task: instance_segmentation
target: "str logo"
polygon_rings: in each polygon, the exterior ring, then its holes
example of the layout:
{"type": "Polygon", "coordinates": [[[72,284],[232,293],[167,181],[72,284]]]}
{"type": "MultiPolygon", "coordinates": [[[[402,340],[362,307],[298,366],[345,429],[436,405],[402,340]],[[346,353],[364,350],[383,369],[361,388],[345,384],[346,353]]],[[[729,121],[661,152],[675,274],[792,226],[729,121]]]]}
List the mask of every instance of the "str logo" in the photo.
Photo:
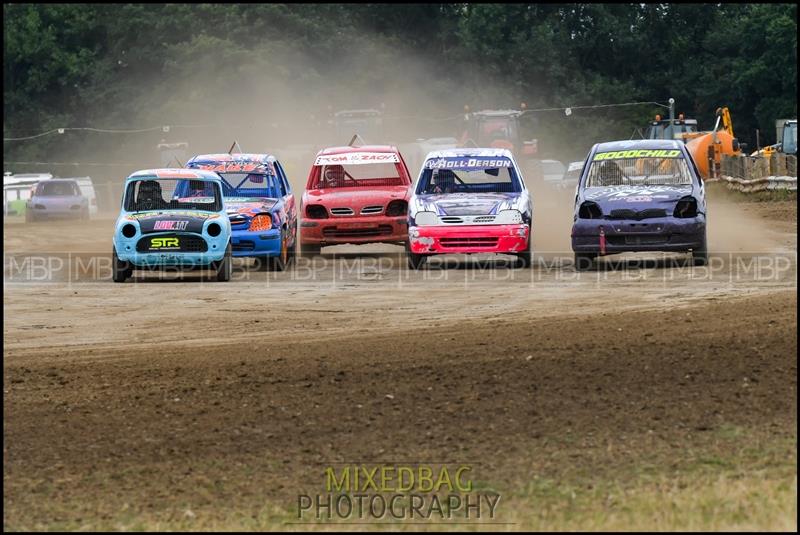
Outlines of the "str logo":
{"type": "Polygon", "coordinates": [[[151,238],[151,243],[150,245],[152,249],[175,248],[179,247],[179,238],[157,238],[151,238]]]}

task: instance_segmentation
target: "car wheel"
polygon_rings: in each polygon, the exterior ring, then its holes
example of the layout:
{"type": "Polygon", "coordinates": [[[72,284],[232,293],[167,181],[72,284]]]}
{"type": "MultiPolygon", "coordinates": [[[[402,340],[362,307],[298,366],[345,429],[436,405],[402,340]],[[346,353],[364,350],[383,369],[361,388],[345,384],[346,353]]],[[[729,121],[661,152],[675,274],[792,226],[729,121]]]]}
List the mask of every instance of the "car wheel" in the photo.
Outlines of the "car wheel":
{"type": "Polygon", "coordinates": [[[409,269],[416,270],[420,269],[427,259],[427,255],[417,254],[413,253],[407,244],[406,251],[407,262],[409,269]]]}
{"type": "Polygon", "coordinates": [[[227,282],[230,280],[232,273],[232,248],[230,242],[226,248],[226,250],[223,259],[216,264],[216,277],[218,282],[227,282]]]}
{"type": "Polygon", "coordinates": [[[116,249],[113,247],[112,258],[112,271],[113,269],[112,277],[114,282],[121,283],[123,282],[132,275],[132,268],[128,262],[120,260],[116,253],[116,249]]]}
{"type": "Polygon", "coordinates": [[[305,257],[310,257],[317,256],[321,254],[321,246],[314,244],[304,244],[300,243],[299,248],[300,256],[305,257]]]}
{"type": "Polygon", "coordinates": [[[592,268],[596,255],[592,253],[577,253],[577,251],[574,255],[574,263],[576,271],[583,271],[592,268]]]}
{"type": "Polygon", "coordinates": [[[296,260],[297,252],[297,242],[298,244],[297,235],[297,230],[295,226],[293,233],[293,238],[292,243],[289,247],[288,251],[289,257],[289,262],[292,263],[296,260]]]}
{"type": "Polygon", "coordinates": [[[269,258],[271,265],[271,270],[281,272],[286,270],[290,262],[290,258],[287,235],[282,233],[281,238],[281,243],[280,254],[277,256],[269,258]]]}
{"type": "Polygon", "coordinates": [[[271,261],[269,256],[259,256],[255,257],[256,263],[256,269],[259,271],[267,271],[271,265],[271,261]]]}
{"type": "Polygon", "coordinates": [[[529,237],[528,243],[524,252],[517,255],[519,261],[518,263],[520,268],[530,268],[532,265],[532,258],[533,254],[532,247],[532,239],[529,237]]]}
{"type": "Polygon", "coordinates": [[[704,233],[703,241],[701,247],[697,248],[692,251],[692,259],[693,265],[698,266],[704,266],[708,263],[707,240],[704,233]]]}

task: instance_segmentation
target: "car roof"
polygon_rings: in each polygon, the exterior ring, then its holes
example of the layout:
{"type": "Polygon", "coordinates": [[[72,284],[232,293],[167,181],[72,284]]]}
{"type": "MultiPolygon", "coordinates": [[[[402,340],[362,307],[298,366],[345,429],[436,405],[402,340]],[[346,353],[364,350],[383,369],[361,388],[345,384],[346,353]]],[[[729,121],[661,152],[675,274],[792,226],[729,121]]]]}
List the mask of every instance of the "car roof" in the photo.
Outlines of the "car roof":
{"type": "Polygon", "coordinates": [[[205,168],[209,171],[221,173],[236,173],[241,172],[277,176],[277,172],[275,166],[277,159],[272,155],[264,153],[260,154],[236,153],[220,153],[218,154],[208,154],[195,156],[186,163],[186,167],[194,169],[205,168]]]}
{"type": "Polygon", "coordinates": [[[176,168],[158,168],[154,169],[141,170],[133,173],[125,180],[129,181],[138,180],[145,178],[172,178],[217,181],[222,181],[217,173],[210,171],[196,169],[176,168]]]}
{"type": "Polygon", "coordinates": [[[28,179],[30,178],[49,179],[54,176],[50,173],[19,173],[11,175],[14,178],[28,179]]]}
{"type": "Polygon", "coordinates": [[[190,163],[199,164],[203,163],[224,162],[260,163],[272,162],[276,160],[274,155],[263,153],[221,153],[217,154],[206,154],[196,155],[187,162],[187,167],[190,163]]]}
{"type": "Polygon", "coordinates": [[[498,148],[459,148],[457,149],[445,149],[429,152],[425,159],[451,157],[468,157],[472,156],[477,157],[506,157],[513,160],[512,154],[508,149],[498,148]]]}
{"type": "Polygon", "coordinates": [[[687,124],[690,125],[697,125],[697,119],[676,119],[670,120],[668,117],[663,119],[650,121],[652,125],[660,125],[669,126],[670,124],[677,125],[687,124]]]}
{"type": "Polygon", "coordinates": [[[569,171],[582,170],[582,169],[584,165],[584,161],[583,160],[579,161],[569,162],[568,166],[567,167],[567,171],[569,171]]]}
{"type": "Polygon", "coordinates": [[[346,153],[363,152],[392,153],[399,153],[397,147],[390,145],[365,145],[361,146],[344,146],[328,147],[321,150],[317,153],[317,156],[323,155],[342,154],[346,153]]]}
{"type": "Polygon", "coordinates": [[[683,145],[682,141],[676,140],[650,139],[642,139],[638,140],[624,140],[599,143],[596,146],[596,152],[603,152],[642,149],[648,150],[667,149],[680,149],[683,145]]]}
{"type": "Polygon", "coordinates": [[[77,183],[77,180],[73,178],[53,178],[55,179],[46,180],[39,182],[42,183],[62,183],[66,182],[73,183],[77,183]]]}

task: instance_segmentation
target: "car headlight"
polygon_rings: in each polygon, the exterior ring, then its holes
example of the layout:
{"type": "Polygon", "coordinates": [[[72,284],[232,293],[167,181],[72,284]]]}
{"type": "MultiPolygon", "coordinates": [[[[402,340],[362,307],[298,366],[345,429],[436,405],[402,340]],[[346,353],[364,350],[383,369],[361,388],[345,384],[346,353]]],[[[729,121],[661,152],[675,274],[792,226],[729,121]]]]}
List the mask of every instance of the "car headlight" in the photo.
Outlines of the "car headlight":
{"type": "Polygon", "coordinates": [[[206,230],[209,236],[213,237],[217,237],[221,234],[222,230],[221,226],[217,223],[216,222],[212,222],[207,226],[206,230]]]}
{"type": "Polygon", "coordinates": [[[674,218],[692,218],[697,217],[698,210],[697,201],[693,196],[687,196],[680,199],[676,205],[673,214],[674,218]]]}
{"type": "Polygon", "coordinates": [[[131,223],[125,223],[121,228],[121,232],[124,237],[129,239],[134,238],[137,232],[137,229],[135,225],[131,223]]]}
{"type": "Polygon", "coordinates": [[[408,203],[404,200],[393,200],[387,206],[385,214],[390,217],[401,216],[405,215],[408,207],[408,203]]]}
{"type": "Polygon", "coordinates": [[[252,218],[248,230],[251,231],[264,231],[268,230],[272,228],[272,217],[268,214],[258,214],[252,218]]]}
{"type": "Polygon", "coordinates": [[[522,217],[522,213],[518,210],[510,209],[505,210],[501,210],[498,214],[495,220],[495,223],[500,224],[520,224],[523,222],[522,217]]]}
{"type": "Polygon", "coordinates": [[[431,211],[420,211],[415,216],[415,224],[419,226],[423,226],[438,225],[439,221],[437,214],[431,211]]]}
{"type": "Polygon", "coordinates": [[[592,201],[585,201],[580,205],[578,213],[578,217],[584,219],[601,219],[603,214],[602,215],[602,210],[598,204],[592,201]]]}

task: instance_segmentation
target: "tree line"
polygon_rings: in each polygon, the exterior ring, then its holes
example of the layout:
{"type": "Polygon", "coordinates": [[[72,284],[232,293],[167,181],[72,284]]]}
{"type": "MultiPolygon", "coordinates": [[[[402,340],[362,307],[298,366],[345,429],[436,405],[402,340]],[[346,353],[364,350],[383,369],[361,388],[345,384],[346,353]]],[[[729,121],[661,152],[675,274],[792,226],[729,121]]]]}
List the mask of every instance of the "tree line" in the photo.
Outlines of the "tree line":
{"type": "MultiPolygon", "coordinates": [[[[774,120],[797,116],[797,4],[295,4],[186,5],[4,4],[4,137],[24,136],[63,126],[145,127],[160,124],[218,124],[225,121],[282,121],[311,122],[334,109],[385,105],[398,115],[449,116],[462,112],[464,103],[476,108],[513,108],[523,101],[532,108],[676,99],[679,111],[698,119],[703,130],[712,128],[715,108],[726,105],[731,109],[738,138],[754,146],[757,128],[763,144],[775,142],[774,120]]],[[[581,111],[568,118],[562,113],[544,112],[537,118],[544,131],[582,151],[598,140],[628,137],[663,108],[644,106],[581,111]]],[[[41,159],[86,150],[86,136],[52,136],[29,142],[4,142],[5,159],[41,159]]],[[[92,137],[92,146],[100,152],[121,150],[113,136],[92,137]]]]}

